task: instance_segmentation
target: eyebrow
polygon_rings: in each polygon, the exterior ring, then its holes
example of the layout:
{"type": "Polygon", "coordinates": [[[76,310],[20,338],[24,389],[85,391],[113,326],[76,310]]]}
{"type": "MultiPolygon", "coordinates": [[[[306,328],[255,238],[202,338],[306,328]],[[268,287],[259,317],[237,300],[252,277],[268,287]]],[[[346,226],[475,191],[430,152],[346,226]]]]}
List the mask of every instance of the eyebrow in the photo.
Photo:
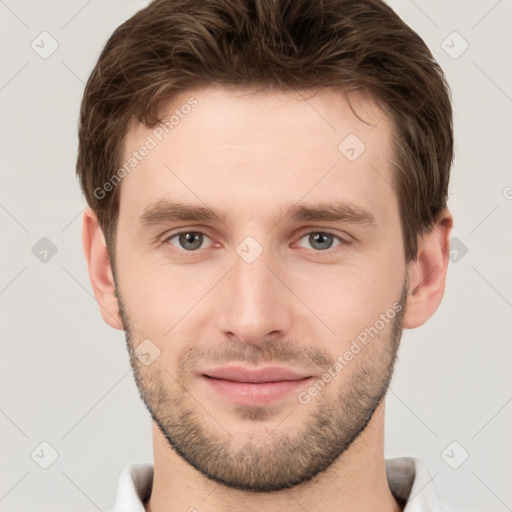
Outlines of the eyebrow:
{"type": "Polygon", "coordinates": [[[173,202],[166,200],[161,200],[149,205],[143,212],[139,219],[139,224],[144,227],[148,227],[153,225],[167,222],[180,221],[211,222],[225,222],[225,215],[218,215],[209,208],[190,205],[178,202],[173,202]]]}
{"type": "Polygon", "coordinates": [[[356,224],[360,224],[374,226],[377,224],[375,216],[369,211],[361,206],[345,203],[323,203],[312,205],[298,205],[291,207],[284,217],[286,219],[301,221],[343,221],[356,224]]]}
{"type": "MultiPolygon", "coordinates": [[[[324,221],[331,222],[342,221],[355,224],[373,226],[377,224],[375,216],[368,210],[358,205],[347,203],[341,203],[325,202],[327,203],[292,205],[278,223],[283,220],[296,221],[324,221]]],[[[226,223],[227,216],[224,211],[217,213],[206,207],[196,206],[174,201],[160,200],[151,204],[144,210],[139,218],[138,223],[141,227],[149,227],[165,223],[178,221],[197,222],[215,222],[226,223]]]]}

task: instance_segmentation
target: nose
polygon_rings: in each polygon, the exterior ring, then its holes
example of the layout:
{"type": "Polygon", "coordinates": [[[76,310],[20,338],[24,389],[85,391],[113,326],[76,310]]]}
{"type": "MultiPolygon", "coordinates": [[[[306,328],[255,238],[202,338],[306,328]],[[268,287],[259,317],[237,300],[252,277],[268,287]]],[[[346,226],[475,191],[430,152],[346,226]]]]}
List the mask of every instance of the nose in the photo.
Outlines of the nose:
{"type": "Polygon", "coordinates": [[[255,261],[249,263],[237,254],[234,258],[234,265],[219,289],[218,301],[218,329],[228,338],[248,344],[259,344],[272,338],[279,338],[287,336],[291,327],[292,318],[293,298],[283,281],[287,281],[280,274],[278,262],[269,257],[265,249],[255,261]]]}

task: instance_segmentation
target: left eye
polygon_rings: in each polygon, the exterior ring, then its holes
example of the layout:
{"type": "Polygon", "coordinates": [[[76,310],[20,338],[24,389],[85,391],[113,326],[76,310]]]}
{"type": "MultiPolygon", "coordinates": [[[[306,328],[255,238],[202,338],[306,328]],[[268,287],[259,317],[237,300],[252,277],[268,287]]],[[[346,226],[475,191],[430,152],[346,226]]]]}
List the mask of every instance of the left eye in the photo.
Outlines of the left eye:
{"type": "Polygon", "coordinates": [[[308,243],[312,246],[312,248],[318,251],[324,251],[330,249],[333,245],[334,239],[336,239],[340,242],[336,245],[340,245],[345,241],[338,236],[331,233],[318,231],[308,233],[302,236],[300,240],[307,239],[308,243]]]}

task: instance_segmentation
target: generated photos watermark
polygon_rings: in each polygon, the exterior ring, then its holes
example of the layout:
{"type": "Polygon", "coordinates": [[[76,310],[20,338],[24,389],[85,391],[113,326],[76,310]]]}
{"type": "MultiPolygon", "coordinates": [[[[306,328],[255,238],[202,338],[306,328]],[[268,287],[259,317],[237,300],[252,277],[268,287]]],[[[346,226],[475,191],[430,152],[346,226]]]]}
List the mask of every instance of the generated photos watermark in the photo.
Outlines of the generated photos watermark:
{"type": "Polygon", "coordinates": [[[124,163],[101,187],[97,187],[93,193],[96,199],[101,200],[119,184],[123,178],[127,176],[168,134],[172,132],[191,111],[198,105],[198,101],[194,97],[190,97],[187,101],[174,111],[167,121],[159,123],[146,138],[146,141],[138,149],[133,151],[131,155],[124,163]]]}
{"type": "Polygon", "coordinates": [[[403,305],[399,302],[395,302],[386,312],[379,315],[379,319],[374,322],[374,324],[360,332],[352,342],[350,346],[344,353],[337,356],[335,361],[306,391],[301,391],[298,395],[298,401],[304,405],[309,404],[313,398],[347,366],[362,350],[369,342],[379,334],[389,322],[395,318],[396,314],[403,309],[403,305]]]}

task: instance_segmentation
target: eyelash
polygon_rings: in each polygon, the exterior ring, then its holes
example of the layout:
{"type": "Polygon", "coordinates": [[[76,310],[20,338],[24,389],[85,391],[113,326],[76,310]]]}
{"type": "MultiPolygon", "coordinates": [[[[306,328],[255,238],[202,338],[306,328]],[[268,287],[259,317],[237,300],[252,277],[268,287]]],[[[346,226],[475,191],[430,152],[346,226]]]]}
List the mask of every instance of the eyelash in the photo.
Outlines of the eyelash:
{"type": "MultiPolygon", "coordinates": [[[[339,244],[333,247],[329,247],[328,249],[322,250],[310,249],[319,254],[326,253],[330,253],[338,247],[344,246],[349,244],[350,242],[346,239],[328,230],[313,230],[302,233],[299,238],[300,241],[305,237],[312,234],[319,234],[328,235],[332,236],[340,242],[339,244]]],[[[170,243],[171,240],[178,237],[182,234],[200,234],[206,237],[212,239],[205,233],[200,231],[190,230],[183,230],[172,234],[168,236],[164,239],[164,243],[170,243]]],[[[192,250],[188,251],[181,247],[176,247],[172,246],[182,252],[191,254],[198,253],[200,249],[192,250]]]]}

